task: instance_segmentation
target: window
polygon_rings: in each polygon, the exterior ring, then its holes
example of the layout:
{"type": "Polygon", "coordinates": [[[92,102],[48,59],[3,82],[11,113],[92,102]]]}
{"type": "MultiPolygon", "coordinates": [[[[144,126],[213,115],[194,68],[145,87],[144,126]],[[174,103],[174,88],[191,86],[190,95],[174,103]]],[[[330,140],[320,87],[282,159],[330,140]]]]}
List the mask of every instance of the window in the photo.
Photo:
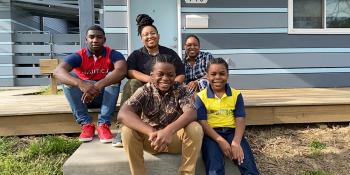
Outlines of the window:
{"type": "Polygon", "coordinates": [[[350,0],[288,0],[288,29],[289,33],[294,34],[350,34],[350,0]]]}

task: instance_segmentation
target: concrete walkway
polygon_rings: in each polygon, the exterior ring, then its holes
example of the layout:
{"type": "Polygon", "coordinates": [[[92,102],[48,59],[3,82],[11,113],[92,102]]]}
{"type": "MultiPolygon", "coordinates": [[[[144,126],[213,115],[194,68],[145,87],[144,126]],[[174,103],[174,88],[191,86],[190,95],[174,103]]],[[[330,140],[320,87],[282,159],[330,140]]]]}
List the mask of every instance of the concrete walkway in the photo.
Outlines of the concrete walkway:
{"type": "MultiPolygon", "coordinates": [[[[76,151],[65,163],[63,167],[63,175],[85,175],[89,174],[98,175],[131,175],[129,168],[128,159],[123,148],[116,148],[111,146],[111,144],[103,144],[99,142],[96,136],[92,142],[84,143],[79,147],[76,151]]],[[[149,175],[177,175],[177,171],[180,164],[181,159],[180,155],[168,154],[162,154],[152,155],[144,151],[145,165],[149,175]]],[[[227,160],[226,161],[226,174],[231,175],[238,175],[240,174],[237,166],[227,160]]],[[[201,175],[205,175],[203,162],[200,157],[197,163],[197,169],[196,174],[201,175]]]]}

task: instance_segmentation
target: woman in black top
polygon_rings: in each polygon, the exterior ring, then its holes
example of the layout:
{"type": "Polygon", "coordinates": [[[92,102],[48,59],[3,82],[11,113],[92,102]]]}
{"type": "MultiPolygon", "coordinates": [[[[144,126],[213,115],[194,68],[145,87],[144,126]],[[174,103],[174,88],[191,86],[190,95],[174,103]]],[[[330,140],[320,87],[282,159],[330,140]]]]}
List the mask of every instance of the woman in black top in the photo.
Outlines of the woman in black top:
{"type": "Polygon", "coordinates": [[[175,81],[182,83],[185,79],[185,69],[183,64],[180,58],[175,51],[166,47],[159,45],[159,40],[160,36],[157,29],[153,24],[154,20],[146,14],[139,14],[136,19],[138,27],[138,35],[140,36],[144,46],[143,47],[132,52],[130,56],[128,57],[127,62],[128,67],[127,76],[129,79],[124,88],[123,93],[122,100],[121,104],[128,99],[137,89],[139,87],[148,82],[150,78],[151,64],[154,57],[158,55],[162,55],[176,60],[174,60],[176,67],[176,77],[175,81]]]}
{"type": "MultiPolygon", "coordinates": [[[[159,40],[160,36],[157,29],[153,24],[154,20],[149,16],[145,14],[139,14],[136,19],[137,24],[138,28],[138,33],[144,46],[143,47],[132,52],[129,56],[127,60],[128,71],[127,72],[127,76],[129,79],[123,88],[123,92],[121,100],[121,105],[140,87],[146,83],[150,81],[151,64],[154,57],[160,55],[174,59],[176,70],[176,75],[175,82],[183,83],[185,79],[185,68],[180,58],[176,52],[166,47],[159,45],[159,40]]],[[[114,146],[122,147],[121,139],[120,138],[120,134],[118,134],[112,144],[114,146]]]]}
{"type": "Polygon", "coordinates": [[[177,75],[175,81],[182,83],[185,78],[184,66],[180,58],[175,51],[166,47],[159,45],[159,40],[160,36],[157,29],[153,24],[154,20],[146,14],[139,14],[136,19],[138,27],[138,35],[140,36],[143,43],[144,47],[134,51],[130,55],[127,60],[128,68],[128,79],[136,79],[146,84],[149,80],[149,74],[152,66],[150,66],[154,56],[159,55],[157,54],[170,56],[171,58],[175,59],[176,69],[176,73],[177,75]]]}

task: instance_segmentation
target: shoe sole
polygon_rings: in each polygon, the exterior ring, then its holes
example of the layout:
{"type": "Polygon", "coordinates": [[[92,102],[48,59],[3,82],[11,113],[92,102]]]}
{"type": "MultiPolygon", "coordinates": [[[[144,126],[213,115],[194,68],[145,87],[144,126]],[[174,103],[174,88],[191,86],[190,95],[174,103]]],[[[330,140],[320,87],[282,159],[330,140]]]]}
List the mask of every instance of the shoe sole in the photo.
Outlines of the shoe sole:
{"type": "Polygon", "coordinates": [[[112,142],[112,146],[115,147],[121,147],[119,148],[123,147],[123,144],[121,143],[113,144],[112,142]]]}
{"type": "Polygon", "coordinates": [[[91,138],[79,138],[79,141],[82,142],[88,142],[93,140],[92,136],[91,138]]]}
{"type": "Polygon", "coordinates": [[[112,139],[100,139],[100,142],[103,143],[110,143],[114,140],[112,139]]]}

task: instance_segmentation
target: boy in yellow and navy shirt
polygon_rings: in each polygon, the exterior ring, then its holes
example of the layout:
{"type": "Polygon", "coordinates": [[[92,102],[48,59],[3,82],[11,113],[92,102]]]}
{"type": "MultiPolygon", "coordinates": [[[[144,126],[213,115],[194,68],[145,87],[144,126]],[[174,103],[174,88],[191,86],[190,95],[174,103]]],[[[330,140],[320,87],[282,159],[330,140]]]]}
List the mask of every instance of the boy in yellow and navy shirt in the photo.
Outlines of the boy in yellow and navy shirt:
{"type": "Polygon", "coordinates": [[[202,144],[202,153],[207,175],[225,175],[224,155],[229,158],[235,163],[238,164],[241,174],[258,175],[259,173],[254,160],[254,157],[248,142],[244,137],[245,123],[245,115],[244,103],[242,95],[239,91],[232,88],[227,84],[228,74],[228,65],[224,59],[220,58],[214,58],[209,62],[207,70],[208,80],[210,85],[206,88],[198,93],[195,101],[198,119],[203,128],[205,135],[202,144]]]}

